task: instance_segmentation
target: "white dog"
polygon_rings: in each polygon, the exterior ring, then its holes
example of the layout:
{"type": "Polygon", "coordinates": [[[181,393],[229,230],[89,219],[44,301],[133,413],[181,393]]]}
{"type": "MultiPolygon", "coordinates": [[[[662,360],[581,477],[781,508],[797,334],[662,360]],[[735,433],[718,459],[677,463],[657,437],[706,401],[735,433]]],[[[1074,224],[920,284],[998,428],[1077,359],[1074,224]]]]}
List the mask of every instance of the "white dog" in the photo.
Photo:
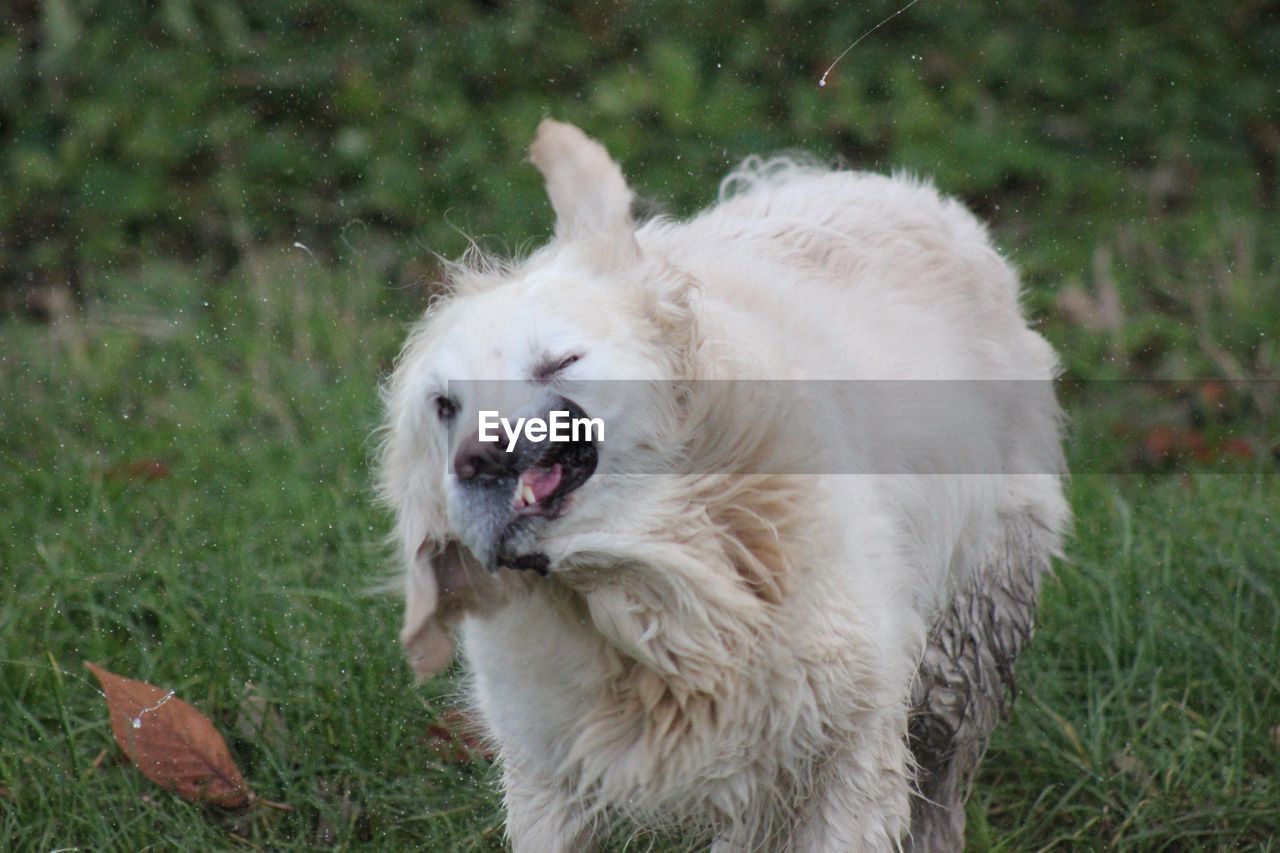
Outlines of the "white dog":
{"type": "Polygon", "coordinates": [[[604,149],[572,126],[546,120],[531,149],[556,213],[555,239],[524,261],[508,264],[472,257],[452,268],[450,285],[410,337],[387,389],[388,422],[381,479],[407,569],[404,644],[420,676],[441,671],[453,657],[452,632],[460,632],[475,706],[500,755],[510,838],[517,852],[579,851],[599,843],[618,820],[711,842],[715,850],[961,849],[965,799],[986,740],[1010,696],[1013,661],[1030,633],[1037,591],[1066,523],[1052,350],[1023,319],[1015,274],[968,211],[918,181],[817,168],[791,159],[751,160],[723,181],[720,203],[687,222],[633,222],[629,186],[604,149]],[[515,416],[559,411],[603,422],[604,440],[481,442],[478,426],[485,410],[515,416]]]}

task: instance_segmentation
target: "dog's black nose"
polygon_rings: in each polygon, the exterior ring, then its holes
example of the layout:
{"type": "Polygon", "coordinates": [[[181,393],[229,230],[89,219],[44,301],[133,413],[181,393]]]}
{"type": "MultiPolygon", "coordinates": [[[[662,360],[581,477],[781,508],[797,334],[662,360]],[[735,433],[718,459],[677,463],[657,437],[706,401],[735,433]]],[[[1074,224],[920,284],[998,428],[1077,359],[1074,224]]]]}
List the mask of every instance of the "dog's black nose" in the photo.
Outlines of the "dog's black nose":
{"type": "Polygon", "coordinates": [[[463,481],[492,478],[513,473],[513,454],[506,451],[500,441],[481,442],[477,431],[462,443],[455,455],[453,465],[456,476],[463,481]]]}

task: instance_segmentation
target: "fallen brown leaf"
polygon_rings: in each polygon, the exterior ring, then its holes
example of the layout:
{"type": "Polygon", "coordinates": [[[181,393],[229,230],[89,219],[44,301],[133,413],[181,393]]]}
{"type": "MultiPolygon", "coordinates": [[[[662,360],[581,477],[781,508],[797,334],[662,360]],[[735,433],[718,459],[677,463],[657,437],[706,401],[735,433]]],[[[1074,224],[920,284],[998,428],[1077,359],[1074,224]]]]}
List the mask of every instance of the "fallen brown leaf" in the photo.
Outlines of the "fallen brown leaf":
{"type": "Polygon", "coordinates": [[[86,666],[100,682],[105,693],[113,733],[122,750],[147,778],[189,800],[234,809],[246,807],[253,796],[232,758],[222,737],[206,717],[173,693],[147,683],[120,676],[87,661],[86,666]]]}

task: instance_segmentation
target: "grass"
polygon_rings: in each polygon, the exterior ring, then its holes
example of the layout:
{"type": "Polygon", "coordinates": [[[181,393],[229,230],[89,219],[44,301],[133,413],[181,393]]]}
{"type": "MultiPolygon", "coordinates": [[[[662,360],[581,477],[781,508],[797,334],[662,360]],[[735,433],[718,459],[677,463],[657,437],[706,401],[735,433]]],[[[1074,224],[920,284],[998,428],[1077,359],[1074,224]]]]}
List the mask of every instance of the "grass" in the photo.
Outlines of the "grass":
{"type": "Polygon", "coordinates": [[[396,643],[397,603],[376,591],[389,574],[380,543],[388,521],[371,506],[368,471],[378,378],[397,348],[400,332],[371,277],[354,270],[332,276],[295,263],[272,269],[270,294],[250,282],[212,290],[207,302],[184,293],[167,274],[141,286],[83,322],[44,328],[11,324],[3,331],[3,483],[3,607],[0,622],[0,849],[140,849],[152,845],[221,849],[241,841],[271,847],[367,841],[387,847],[423,843],[460,850],[500,834],[491,781],[482,768],[460,767],[433,758],[426,729],[449,686],[412,690],[396,643]],[[80,665],[85,660],[176,690],[217,722],[257,794],[293,807],[228,817],[188,805],[126,767],[111,741],[103,700],[80,665]],[[283,729],[272,739],[243,734],[240,707],[248,683],[281,714],[283,729]]]}
{"type": "Polygon", "coordinates": [[[1274,478],[1225,475],[1134,479],[1085,475],[1073,483],[1077,528],[1070,564],[1063,565],[1045,595],[1038,637],[1020,669],[1024,691],[1013,715],[994,742],[972,809],[975,846],[1020,850],[1057,846],[1070,849],[1266,848],[1280,829],[1280,682],[1280,587],[1276,586],[1280,501],[1274,478]]]}
{"type": "MultiPolygon", "coordinates": [[[[377,392],[420,294],[386,288],[358,259],[327,269],[293,250],[260,254],[248,274],[210,286],[199,269],[158,267],[104,278],[101,297],[80,317],[46,325],[6,319],[0,332],[0,708],[0,848],[17,850],[185,848],[492,849],[502,845],[494,775],[482,760],[459,763],[439,754],[428,730],[451,701],[449,681],[413,688],[396,643],[398,603],[377,591],[389,574],[382,541],[389,519],[372,505],[369,472],[377,392]],[[86,660],[175,690],[215,720],[257,794],[290,807],[226,814],[186,804],[127,767],[113,743],[102,698],[80,664],[86,660]],[[245,696],[261,696],[280,716],[269,732],[245,727],[245,696]]],[[[1012,719],[998,731],[970,807],[972,847],[977,850],[1267,848],[1280,833],[1280,487],[1261,457],[1230,473],[1079,475],[1070,486],[1077,520],[1069,557],[1045,591],[1038,636],[1021,664],[1021,694],[1012,719]]],[[[1214,350],[1181,335],[1197,315],[1249,371],[1274,370],[1273,351],[1231,343],[1280,306],[1276,291],[1255,290],[1247,313],[1223,301],[1241,298],[1234,277],[1275,285],[1274,249],[1259,240],[1248,266],[1232,265],[1210,299],[1150,307],[1153,289],[1187,294],[1219,255],[1237,251],[1226,230],[1200,250],[1160,266],[1120,265],[1113,284],[1136,319],[1097,332],[1055,316],[1045,280],[1058,259],[1038,267],[1033,246],[1028,279],[1074,375],[1134,376],[1153,338],[1184,363],[1213,369],[1214,350]]],[[[1076,431],[1070,450],[1077,468],[1125,454],[1131,435],[1101,429],[1076,431]]],[[[1265,235],[1261,219],[1239,226],[1265,235]]]]}

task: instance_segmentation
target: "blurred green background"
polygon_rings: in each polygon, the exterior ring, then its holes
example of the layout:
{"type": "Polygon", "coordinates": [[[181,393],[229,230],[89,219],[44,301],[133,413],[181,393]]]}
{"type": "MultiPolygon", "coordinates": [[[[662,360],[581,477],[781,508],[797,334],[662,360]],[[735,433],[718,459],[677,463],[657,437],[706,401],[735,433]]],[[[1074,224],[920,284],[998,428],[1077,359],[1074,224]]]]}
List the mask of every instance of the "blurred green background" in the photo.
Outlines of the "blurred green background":
{"type": "Polygon", "coordinates": [[[1157,219],[1216,230],[1259,208],[1275,211],[1280,150],[1280,30],[1275,3],[1130,2],[1089,5],[1018,0],[996,4],[920,1],[860,43],[818,88],[821,73],[856,37],[898,7],[885,3],[729,2],[714,7],[678,2],[441,3],[130,0],[14,0],[0,11],[0,270],[10,305],[29,287],[68,284],[89,296],[105,271],[164,257],[208,266],[216,278],[237,265],[254,246],[299,242],[332,256],[367,232],[395,238],[402,269],[425,247],[447,251],[460,244],[450,225],[517,243],[548,230],[536,175],[521,162],[534,125],[546,113],[579,123],[603,140],[643,191],[682,213],[703,205],[725,168],[749,153],[799,147],[863,168],[908,170],[931,176],[995,222],[1044,288],[1087,275],[1090,254],[1136,222],[1157,219]]]}
{"type": "Polygon", "coordinates": [[[641,194],[679,215],[709,203],[725,171],[746,155],[797,148],[859,168],[925,174],[991,222],[998,246],[1023,269],[1030,314],[1063,356],[1077,534],[1044,597],[1038,637],[1020,664],[1022,696],[994,741],[969,810],[971,847],[979,850],[1273,848],[1280,831],[1280,491],[1276,475],[1280,312],[1280,2],[1080,3],[919,1],[862,40],[817,86],[837,55],[903,4],[808,2],[281,2],[277,0],[12,0],[0,6],[0,831],[0,849],[262,848],[485,849],[501,847],[502,827],[489,760],[455,732],[456,680],[413,688],[395,643],[397,602],[377,590],[392,570],[381,541],[390,520],[373,506],[370,469],[380,381],[439,274],[434,254],[459,255],[471,235],[498,251],[526,248],[550,234],[550,211],[524,151],[542,115],[573,121],[606,144],[641,194]],[[290,807],[227,815],[182,802],[124,767],[82,659],[174,689],[215,720],[256,792],[290,807]]]}

